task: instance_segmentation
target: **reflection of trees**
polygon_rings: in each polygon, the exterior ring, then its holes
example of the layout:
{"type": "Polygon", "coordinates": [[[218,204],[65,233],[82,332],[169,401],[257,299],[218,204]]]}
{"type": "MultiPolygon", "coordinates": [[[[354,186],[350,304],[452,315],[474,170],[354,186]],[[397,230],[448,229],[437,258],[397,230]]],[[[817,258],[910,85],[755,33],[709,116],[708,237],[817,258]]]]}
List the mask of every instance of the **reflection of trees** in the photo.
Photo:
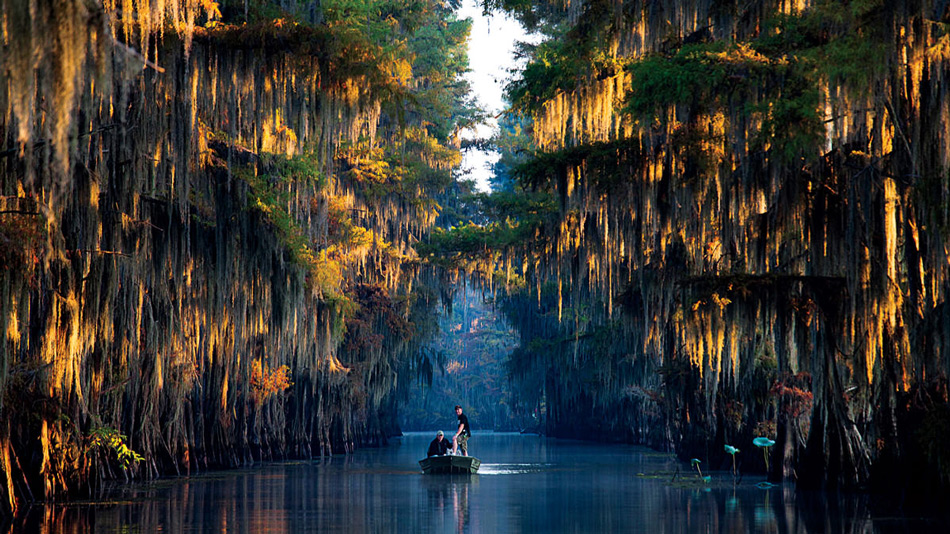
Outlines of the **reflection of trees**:
{"type": "MultiPolygon", "coordinates": [[[[216,473],[125,489],[97,505],[37,506],[11,526],[0,523],[0,534],[31,532],[58,534],[89,532],[324,532],[337,531],[462,532],[504,530],[505,526],[527,532],[678,532],[807,534],[821,532],[852,534],[938,531],[944,523],[907,519],[899,510],[887,510],[867,495],[838,495],[822,492],[796,492],[790,485],[759,489],[750,481],[734,487],[715,482],[697,487],[672,484],[666,479],[631,478],[623,465],[603,467],[591,477],[537,478],[537,484],[528,484],[526,476],[396,474],[396,484],[380,486],[375,461],[365,463],[351,455],[314,464],[283,464],[260,471],[216,473]]],[[[530,450],[542,465],[558,466],[545,475],[556,475],[576,452],[561,447],[539,448],[530,450]]],[[[713,471],[714,480],[729,475],[713,471]]]]}
{"type": "Polygon", "coordinates": [[[407,404],[401,409],[403,429],[408,430],[455,429],[457,424],[452,407],[459,403],[470,418],[474,429],[515,430],[522,428],[512,412],[512,395],[504,368],[505,363],[517,340],[511,328],[498,313],[475,292],[468,290],[463,293],[449,313],[441,319],[441,335],[431,348],[440,355],[441,371],[434,373],[431,387],[416,385],[409,394],[407,404]]]}
{"type": "Polygon", "coordinates": [[[99,503],[86,506],[81,505],[33,507],[8,532],[41,532],[49,534],[61,534],[83,532],[190,532],[230,532],[238,526],[240,532],[292,532],[288,516],[294,492],[286,484],[275,484],[272,478],[255,473],[236,475],[210,475],[187,480],[168,481],[157,486],[144,486],[124,490],[110,503],[99,503]]]}
{"type": "Polygon", "coordinates": [[[686,492],[677,497],[673,497],[664,507],[670,510],[671,531],[698,531],[707,528],[717,532],[745,532],[802,534],[819,532],[858,533],[887,532],[887,524],[876,522],[869,506],[869,496],[856,494],[838,495],[821,492],[797,492],[791,487],[776,487],[768,489],[756,490],[748,488],[723,492],[717,490],[703,489],[686,492]]]}

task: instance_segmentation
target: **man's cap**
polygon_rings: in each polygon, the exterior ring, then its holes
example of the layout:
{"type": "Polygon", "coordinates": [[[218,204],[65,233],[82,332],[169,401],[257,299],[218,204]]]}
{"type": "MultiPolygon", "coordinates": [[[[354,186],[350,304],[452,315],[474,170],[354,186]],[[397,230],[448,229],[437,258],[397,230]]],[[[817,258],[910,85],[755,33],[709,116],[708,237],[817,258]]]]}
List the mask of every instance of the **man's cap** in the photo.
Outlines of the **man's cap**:
{"type": "Polygon", "coordinates": [[[439,430],[438,432],[437,430],[437,436],[444,436],[443,431],[439,430]]]}

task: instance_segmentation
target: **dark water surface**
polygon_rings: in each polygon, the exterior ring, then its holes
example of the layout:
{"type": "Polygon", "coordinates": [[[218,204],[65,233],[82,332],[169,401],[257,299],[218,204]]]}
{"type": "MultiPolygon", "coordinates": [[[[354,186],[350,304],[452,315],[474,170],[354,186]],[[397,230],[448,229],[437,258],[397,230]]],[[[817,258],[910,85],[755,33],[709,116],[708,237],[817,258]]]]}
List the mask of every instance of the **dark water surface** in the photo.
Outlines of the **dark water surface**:
{"type": "Polygon", "coordinates": [[[417,465],[433,433],[410,433],[383,449],[367,450],[322,461],[276,463],[243,470],[217,472],[117,488],[103,501],[33,508],[12,527],[13,531],[122,533],[149,532],[281,533],[286,532],[480,532],[622,532],[659,534],[696,532],[831,533],[950,532],[948,525],[933,518],[880,512],[864,497],[835,497],[825,494],[796,494],[791,486],[760,487],[761,477],[746,476],[735,486],[729,472],[709,472],[713,480],[704,484],[688,467],[667,456],[636,447],[585,443],[514,434],[475,433],[469,451],[484,462],[477,476],[422,475],[417,465]]]}

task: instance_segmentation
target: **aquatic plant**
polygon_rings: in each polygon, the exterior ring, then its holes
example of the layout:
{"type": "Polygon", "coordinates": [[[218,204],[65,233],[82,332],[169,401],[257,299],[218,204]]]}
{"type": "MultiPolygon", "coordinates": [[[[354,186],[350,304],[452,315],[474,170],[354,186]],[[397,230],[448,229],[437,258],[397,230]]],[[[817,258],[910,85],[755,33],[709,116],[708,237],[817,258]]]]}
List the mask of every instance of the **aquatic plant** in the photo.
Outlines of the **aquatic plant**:
{"type": "Polygon", "coordinates": [[[690,460],[691,466],[695,468],[700,478],[702,478],[702,473],[700,467],[701,460],[697,459],[698,458],[693,458],[690,460]]]}
{"type": "Polygon", "coordinates": [[[698,474],[699,479],[706,483],[710,482],[711,478],[710,476],[703,476],[700,466],[701,461],[696,458],[690,459],[691,466],[695,468],[698,474]]]}
{"type": "Polygon", "coordinates": [[[770,449],[776,442],[766,437],[760,437],[753,438],[753,444],[761,449],[762,449],[765,463],[766,471],[767,473],[769,470],[769,457],[770,449]]]}
{"type": "Polygon", "coordinates": [[[729,444],[725,444],[724,447],[725,452],[731,456],[732,460],[732,471],[734,476],[737,476],[736,454],[741,451],[737,448],[729,444]]]}

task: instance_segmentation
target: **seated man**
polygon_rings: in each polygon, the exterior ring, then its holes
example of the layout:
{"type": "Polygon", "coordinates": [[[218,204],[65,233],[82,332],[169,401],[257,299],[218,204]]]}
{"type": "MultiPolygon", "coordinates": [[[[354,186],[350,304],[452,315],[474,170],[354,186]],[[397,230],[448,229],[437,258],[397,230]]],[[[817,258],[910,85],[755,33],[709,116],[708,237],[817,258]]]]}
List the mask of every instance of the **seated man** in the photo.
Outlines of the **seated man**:
{"type": "Polygon", "coordinates": [[[444,434],[440,429],[437,433],[436,438],[431,441],[427,453],[427,457],[436,456],[441,456],[446,454],[448,449],[448,441],[444,439],[444,434]]]}

